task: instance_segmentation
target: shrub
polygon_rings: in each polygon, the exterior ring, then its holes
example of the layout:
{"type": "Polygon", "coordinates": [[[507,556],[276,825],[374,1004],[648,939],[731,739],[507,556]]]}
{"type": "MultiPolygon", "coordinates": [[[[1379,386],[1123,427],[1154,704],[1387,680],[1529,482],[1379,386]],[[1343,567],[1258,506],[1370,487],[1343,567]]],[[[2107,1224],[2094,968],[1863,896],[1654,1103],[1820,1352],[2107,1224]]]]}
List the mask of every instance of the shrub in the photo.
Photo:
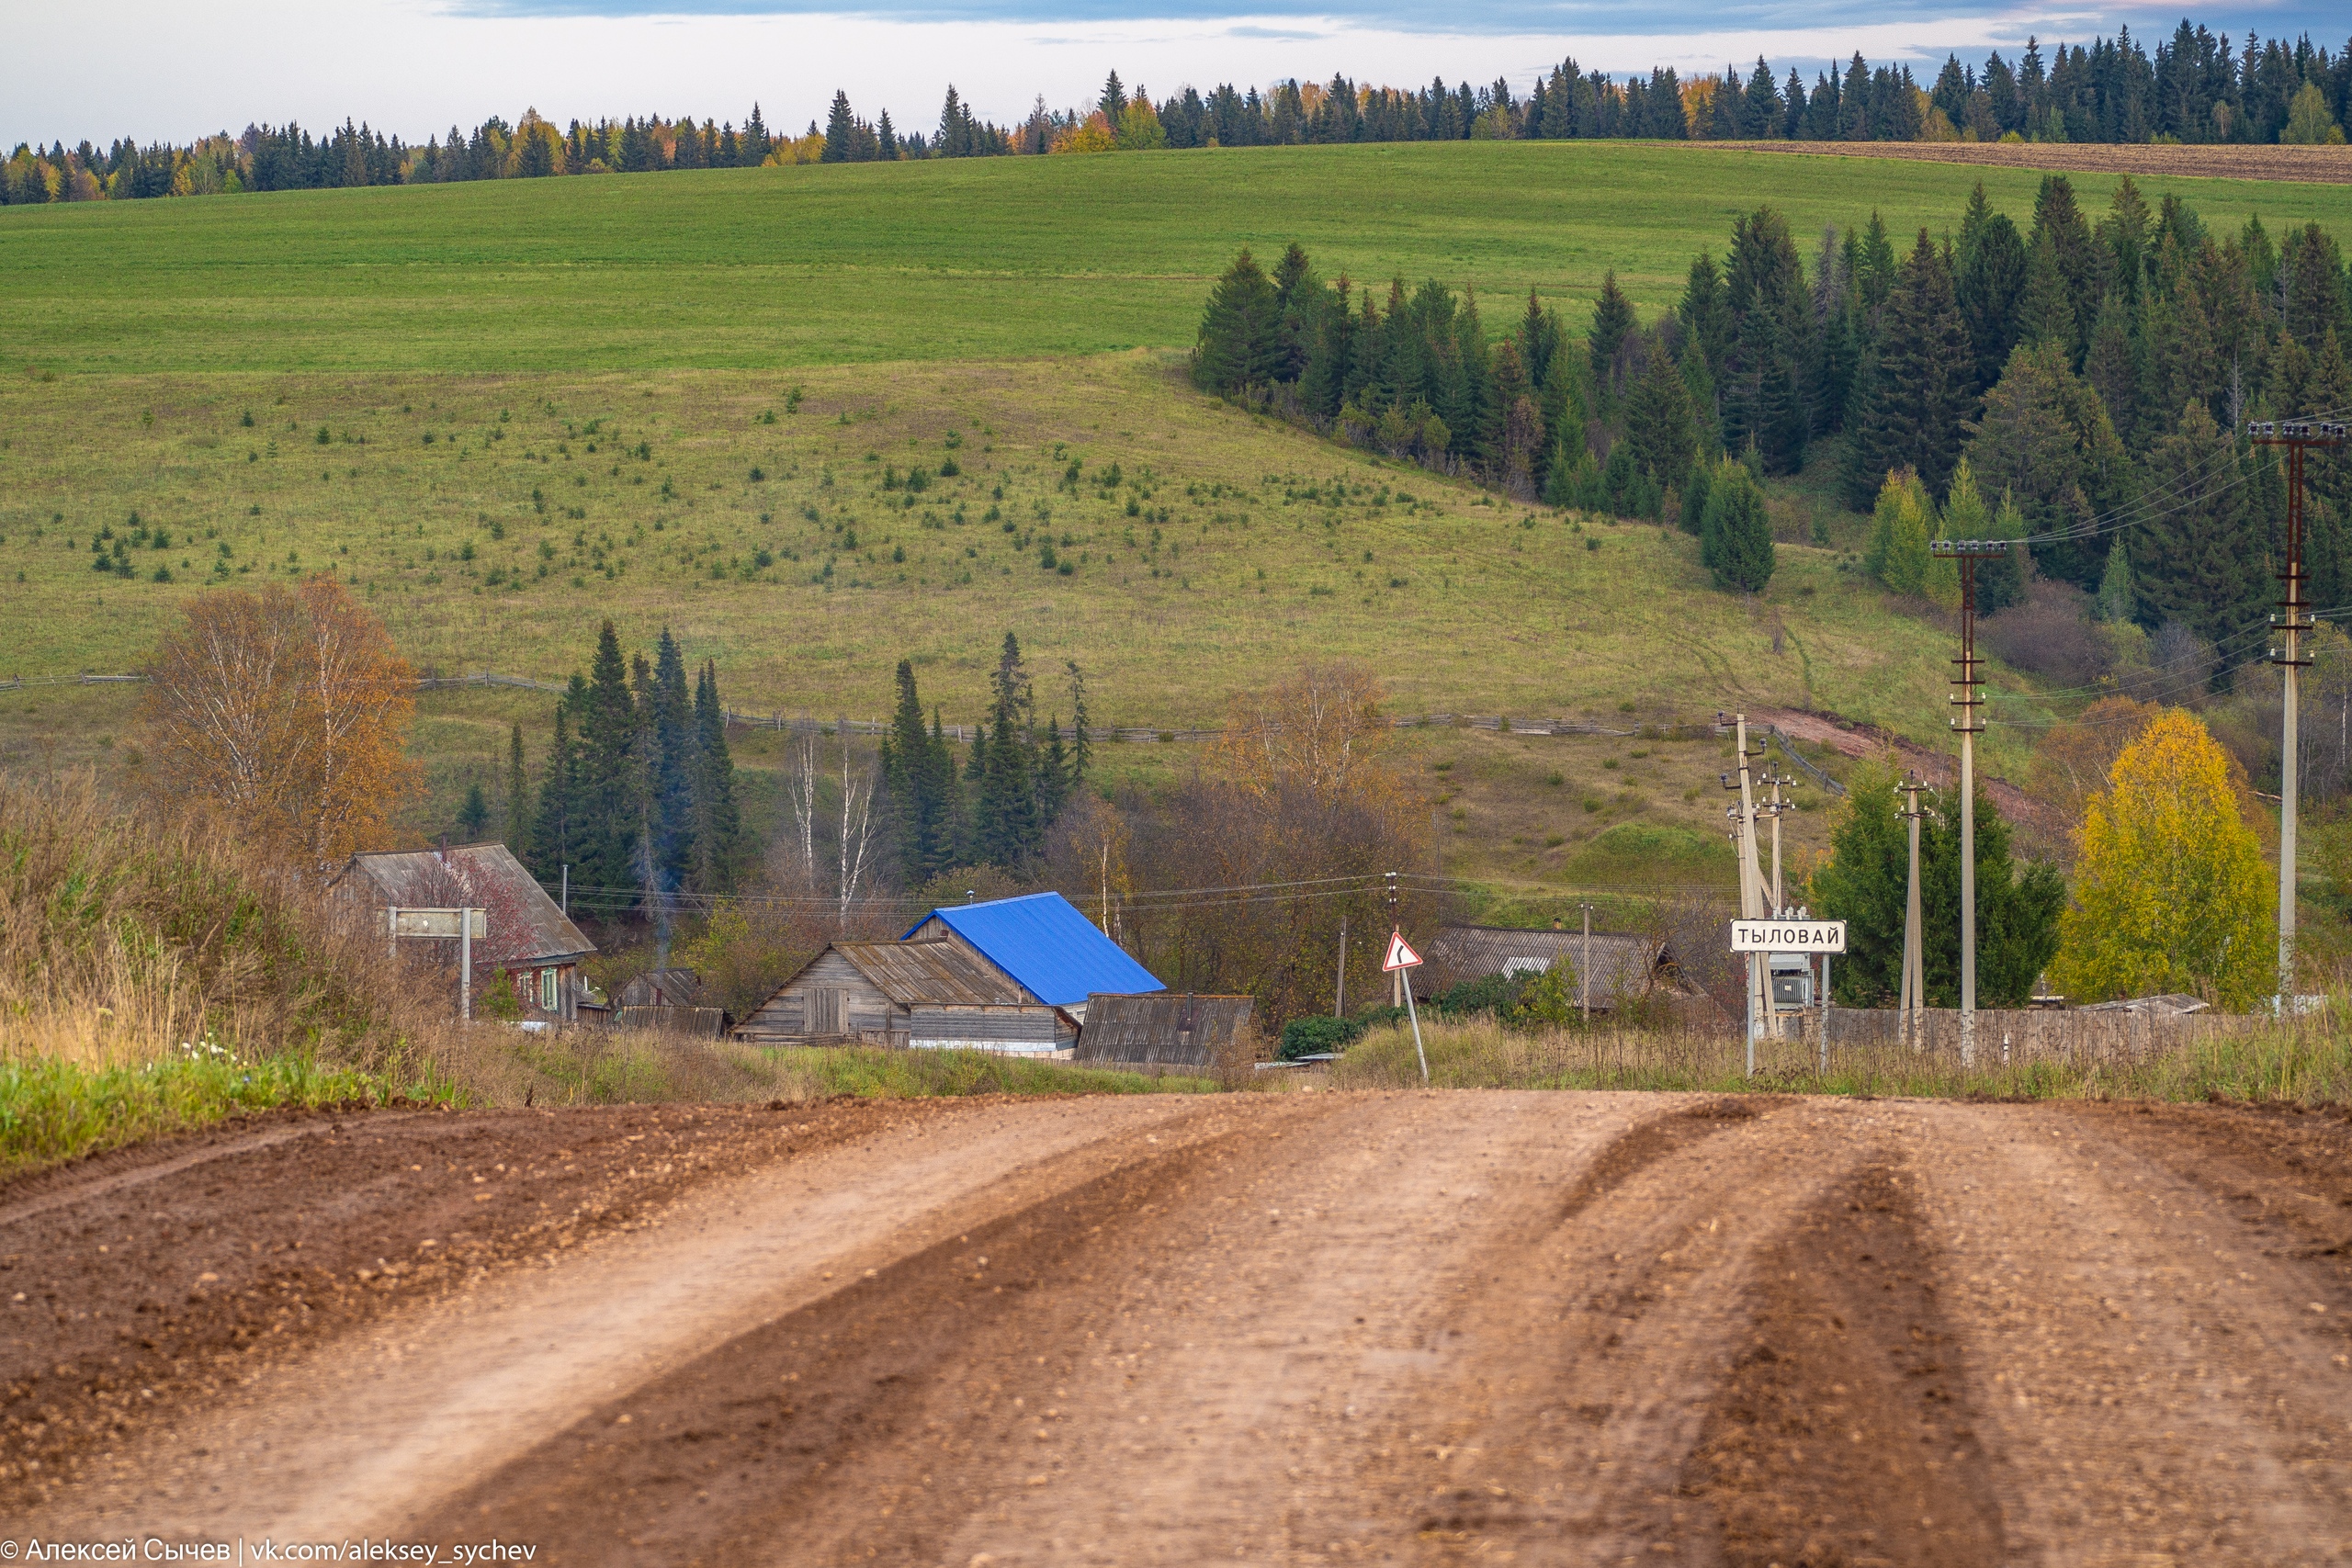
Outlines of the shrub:
{"type": "Polygon", "coordinates": [[[1355,1021],[1318,1015],[1290,1020],[1283,1027],[1278,1055],[1280,1060],[1294,1061],[1308,1055],[1342,1051],[1363,1033],[1363,1025],[1355,1021]]]}

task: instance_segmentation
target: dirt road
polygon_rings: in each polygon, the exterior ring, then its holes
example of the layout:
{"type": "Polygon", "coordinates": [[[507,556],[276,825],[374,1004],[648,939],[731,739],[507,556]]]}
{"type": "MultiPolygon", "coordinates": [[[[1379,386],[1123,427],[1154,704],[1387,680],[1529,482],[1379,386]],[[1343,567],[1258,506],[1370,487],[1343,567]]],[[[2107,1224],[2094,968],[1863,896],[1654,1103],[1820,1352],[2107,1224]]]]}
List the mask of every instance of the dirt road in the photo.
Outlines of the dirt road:
{"type": "Polygon", "coordinates": [[[520,1542],[551,1563],[1722,1562],[1737,1564],[2315,1563],[2352,1562],[2352,1131],[2343,1116],[2217,1108],[2062,1107],[1565,1094],[1323,1094],[463,1115],[414,1113],[282,1123],[62,1172],[0,1192],[0,1538],[520,1542]]]}

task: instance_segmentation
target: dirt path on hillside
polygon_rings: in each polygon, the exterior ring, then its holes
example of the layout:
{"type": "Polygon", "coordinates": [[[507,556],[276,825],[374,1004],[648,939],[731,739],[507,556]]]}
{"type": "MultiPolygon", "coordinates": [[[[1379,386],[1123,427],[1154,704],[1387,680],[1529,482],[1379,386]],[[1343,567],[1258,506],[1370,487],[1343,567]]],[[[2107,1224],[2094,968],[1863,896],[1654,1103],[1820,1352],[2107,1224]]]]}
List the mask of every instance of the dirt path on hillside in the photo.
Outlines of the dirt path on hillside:
{"type": "Polygon", "coordinates": [[[121,1184],[125,1165],[0,1195],[0,1377],[8,1388],[0,1535],[524,1541],[554,1563],[1721,1562],[1737,1564],[2332,1563],[2352,1556],[2352,1123],[2223,1108],[2050,1107],[1622,1095],[1307,1094],[365,1121],[183,1165],[161,1182],[121,1184]],[[308,1316],[209,1317],[181,1297],[286,1303],[252,1269],[274,1239],[335,1257],[353,1289],[302,1286],[308,1316]],[[168,1296],[182,1371],[108,1329],[168,1296]],[[384,1269],[460,1241],[468,1266],[387,1291],[384,1269]]]}
{"type": "Polygon", "coordinates": [[[2206,177],[2312,183],[2352,183],[2352,152],[2342,147],[2287,145],[2187,145],[2055,143],[1810,142],[1782,141],[1693,142],[1694,146],[1729,150],[1827,156],[1887,158],[2072,172],[2206,177]]]}

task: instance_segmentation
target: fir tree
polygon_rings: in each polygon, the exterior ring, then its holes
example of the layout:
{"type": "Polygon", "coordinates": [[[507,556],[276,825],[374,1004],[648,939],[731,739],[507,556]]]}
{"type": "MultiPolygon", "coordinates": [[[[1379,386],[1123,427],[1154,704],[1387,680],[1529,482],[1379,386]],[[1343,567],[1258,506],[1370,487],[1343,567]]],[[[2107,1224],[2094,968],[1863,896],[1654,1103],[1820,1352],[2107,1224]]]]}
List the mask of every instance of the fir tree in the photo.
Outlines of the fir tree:
{"type": "Polygon", "coordinates": [[[529,840],[530,814],[521,726],[517,723],[511,726],[506,792],[506,840],[509,851],[526,866],[533,864],[529,840]]]}
{"type": "Polygon", "coordinates": [[[2233,433],[2221,431],[2200,404],[2185,409],[2177,432],[2156,444],[2146,465],[2149,483],[2167,498],[2165,505],[2132,532],[2132,572],[2142,602],[2154,622],[2177,621],[2209,642],[2217,642],[2261,624],[2267,594],[2264,540],[2250,511],[2233,433]]]}
{"type": "Polygon", "coordinates": [[[2140,357],[2130,319],[2132,310],[2119,291],[2110,290],[2103,302],[2091,335],[2084,375],[2099,394],[2120,437],[2129,447],[2135,444],[2142,391],[2138,361],[2140,357]]]}
{"type": "Polygon", "coordinates": [[[1227,394],[1247,386],[1267,386],[1278,379],[1283,365],[1280,301],[1276,288],[1245,248],[1212,289],[1199,333],[1193,367],[1195,383],[1205,389],[1227,394]]]}
{"type": "Polygon", "coordinates": [[[653,880],[665,894],[684,887],[695,856],[695,750],[696,736],[693,701],[679,646],[666,626],[660,635],[647,716],[651,741],[646,760],[653,880]]]}
{"type": "Polygon", "coordinates": [[[642,829],[639,710],[630,692],[628,669],[611,622],[603,623],[586,688],[573,715],[578,739],[571,842],[574,885],[610,892],[637,885],[636,853],[642,829]]]}
{"type": "Polygon", "coordinates": [[[457,821],[460,840],[467,843],[478,842],[481,840],[489,821],[490,810],[485,793],[477,780],[469,784],[457,821]]]}
{"type": "Polygon", "coordinates": [[[1762,592],[1775,569],[1775,547],[1764,496],[1753,475],[1739,462],[1727,458],[1719,463],[1710,480],[1701,535],[1702,561],[1713,573],[1718,587],[1749,592],[1762,592]]]}
{"type": "Polygon", "coordinates": [[[2129,624],[2136,619],[2138,607],[2137,592],[2132,578],[2129,547],[2125,536],[2118,535],[2109,547],[2096,600],[2098,614],[2101,620],[2115,625],[2129,624]]]}
{"type": "Polygon", "coordinates": [[[935,717],[927,731],[911,662],[901,660],[896,673],[898,697],[890,730],[884,742],[882,762],[902,874],[909,886],[922,885],[951,867],[956,858],[956,781],[953,761],[935,717]]]}
{"type": "Polygon", "coordinates": [[[1934,490],[1947,483],[1962,438],[1960,423],[1973,400],[1974,361],[1960,315],[1947,259],[1931,243],[1924,228],[1910,256],[1905,260],[1883,316],[1877,361],[1858,426],[1849,431],[1849,499],[1897,467],[1910,467],[1934,490]]]}
{"type": "Polygon", "coordinates": [[[553,737],[541,783],[537,812],[530,838],[532,858],[526,862],[543,886],[558,886],[564,866],[573,860],[572,832],[577,807],[579,764],[577,746],[570,731],[571,715],[584,709],[587,694],[585,681],[575,673],[566,694],[557,705],[553,737]]]}
{"type": "Polygon", "coordinates": [[[2026,273],[2018,308],[2016,341],[2021,344],[2057,344],[2066,352],[2071,365],[2076,326],[2060,267],[2055,242],[2048,234],[2037,232],[2028,248],[2026,273]]]}
{"type": "Polygon", "coordinates": [[[1612,399],[1617,389],[1613,380],[1615,363],[1623,342],[1634,324],[1634,308],[1617,285],[1612,269],[1606,272],[1595,306],[1588,339],[1589,359],[1593,384],[1603,401],[1612,399]]]}
{"type": "Polygon", "coordinates": [[[694,813],[691,885],[696,892],[715,896],[731,891],[743,853],[740,809],[733,792],[734,771],[726,732],[726,714],[720,700],[714,662],[707,660],[696,677],[694,699],[693,796],[694,813]]]}

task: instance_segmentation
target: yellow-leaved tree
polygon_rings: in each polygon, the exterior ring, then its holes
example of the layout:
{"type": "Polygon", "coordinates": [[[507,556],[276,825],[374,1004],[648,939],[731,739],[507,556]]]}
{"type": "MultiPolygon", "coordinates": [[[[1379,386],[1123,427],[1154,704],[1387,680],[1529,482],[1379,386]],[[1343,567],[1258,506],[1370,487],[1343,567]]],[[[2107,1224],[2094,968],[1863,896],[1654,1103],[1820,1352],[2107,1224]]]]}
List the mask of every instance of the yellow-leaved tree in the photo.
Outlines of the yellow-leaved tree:
{"type": "Polygon", "coordinates": [[[2075,902],[2062,919],[2062,947],[2049,977],[2066,995],[2083,1000],[2174,992],[2195,994],[2225,1010],[2248,1010],[2274,990],[2277,978],[2274,879],[2232,787],[2228,757],[2199,718],[2184,710],[2168,709],[2154,717],[2114,761],[2106,791],[2088,797],[2079,835],[2075,902]]]}

